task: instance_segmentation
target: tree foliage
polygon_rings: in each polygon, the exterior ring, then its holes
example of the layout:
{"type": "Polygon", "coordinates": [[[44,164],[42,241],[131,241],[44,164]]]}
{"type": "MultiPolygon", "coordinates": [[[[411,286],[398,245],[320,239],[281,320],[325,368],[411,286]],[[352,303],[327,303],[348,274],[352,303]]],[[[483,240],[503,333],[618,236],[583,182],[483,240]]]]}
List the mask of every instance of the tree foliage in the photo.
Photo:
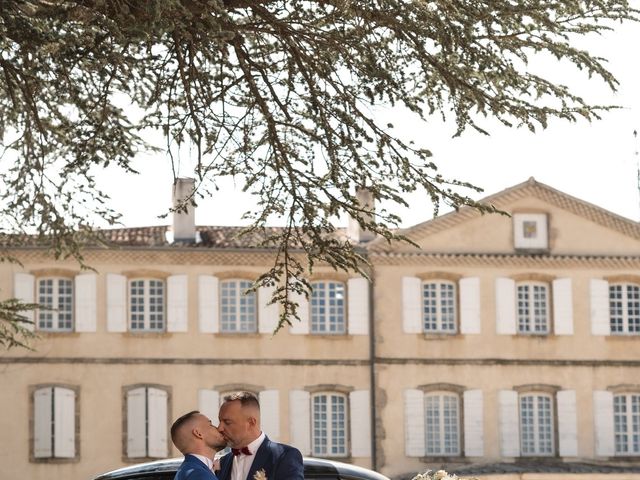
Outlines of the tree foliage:
{"type": "Polygon", "coordinates": [[[537,55],[552,55],[601,80],[614,91],[617,83],[603,61],[573,44],[581,35],[606,33],[619,21],[638,20],[638,11],[622,0],[305,0],[0,0],[0,146],[5,150],[0,170],[0,230],[5,246],[11,246],[11,232],[33,232],[48,239],[56,257],[72,255],[82,261],[80,247],[98,218],[114,224],[118,217],[94,182],[101,169],[112,166],[130,171],[133,156],[149,147],[142,138],[150,129],[164,133],[168,161],[176,147],[189,141],[197,152],[197,190],[190,202],[215,191],[217,179],[234,175],[255,198],[250,229],[261,229],[273,215],[286,220],[284,234],[264,241],[278,252],[277,262],[258,282],[279,284],[275,300],[285,301],[285,322],[296,306],[286,300],[290,287],[301,292],[307,285],[294,280],[310,265],[322,260],[337,268],[360,269],[362,259],[352,245],[335,235],[334,220],[340,215],[350,215],[375,234],[391,240],[400,218],[381,210],[373,223],[369,209],[356,201],[355,187],[368,187],[376,201],[391,201],[404,206],[403,193],[422,190],[435,205],[489,207],[472,201],[473,185],[440,176],[427,149],[419,148],[372,112],[379,106],[400,105],[424,119],[434,114],[455,120],[458,134],[469,128],[484,132],[483,119],[490,116],[511,127],[546,128],[551,118],[593,120],[610,107],[593,105],[566,86],[530,70],[528,60],[537,55]],[[291,253],[302,249],[307,261],[291,253]]]}

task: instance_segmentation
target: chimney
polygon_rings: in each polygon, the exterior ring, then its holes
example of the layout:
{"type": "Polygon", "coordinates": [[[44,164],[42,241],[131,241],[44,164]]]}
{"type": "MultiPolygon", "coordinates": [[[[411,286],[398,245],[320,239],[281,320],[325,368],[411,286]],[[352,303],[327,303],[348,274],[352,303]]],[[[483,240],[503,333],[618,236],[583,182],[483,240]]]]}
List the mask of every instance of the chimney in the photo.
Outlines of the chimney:
{"type": "MultiPolygon", "coordinates": [[[[370,222],[375,221],[374,213],[375,209],[374,201],[372,192],[367,187],[356,187],[356,198],[359,206],[372,213],[364,213],[361,215],[365,221],[370,222]]],[[[369,242],[375,238],[375,234],[361,227],[357,220],[350,218],[348,225],[347,232],[349,239],[356,243],[365,242],[369,242]]]]}
{"type": "Polygon", "coordinates": [[[195,188],[195,180],[191,178],[177,178],[173,186],[173,194],[172,199],[173,209],[179,209],[173,212],[173,242],[196,242],[195,216],[195,210],[189,199],[185,205],[180,207],[181,202],[191,197],[195,188]],[[186,205],[186,210],[183,209],[186,205]]]}

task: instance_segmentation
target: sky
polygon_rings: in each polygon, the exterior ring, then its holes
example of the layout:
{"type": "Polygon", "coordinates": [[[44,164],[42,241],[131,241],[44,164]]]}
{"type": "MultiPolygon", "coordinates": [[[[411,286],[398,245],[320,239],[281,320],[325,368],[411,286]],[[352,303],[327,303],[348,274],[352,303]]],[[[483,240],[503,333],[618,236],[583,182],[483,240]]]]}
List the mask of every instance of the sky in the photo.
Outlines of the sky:
{"type": "MultiPolygon", "coordinates": [[[[608,66],[620,83],[617,94],[610,94],[600,82],[587,82],[584,75],[565,69],[561,63],[541,61],[533,67],[548,71],[573,87],[582,95],[593,102],[620,105],[621,109],[604,113],[602,120],[577,122],[553,121],[547,129],[534,133],[524,129],[507,128],[491,121],[482,124],[491,134],[487,136],[468,130],[459,137],[451,138],[456,129],[452,122],[442,122],[439,117],[429,118],[427,122],[418,121],[405,112],[390,110],[385,115],[405,137],[418,140],[418,144],[430,149],[439,170],[445,177],[468,181],[484,189],[483,193],[472,194],[473,199],[480,199],[525,181],[531,177],[552,187],[633,220],[640,221],[640,195],[638,181],[639,141],[632,133],[640,128],[640,24],[624,24],[604,37],[587,39],[581,44],[590,51],[609,60],[608,66]]],[[[135,164],[141,174],[136,176],[107,171],[99,179],[112,199],[112,206],[123,214],[122,223],[128,227],[168,224],[170,219],[157,218],[170,208],[172,175],[168,161],[143,155],[135,164]]],[[[242,225],[241,216],[251,205],[251,197],[243,193],[229,180],[211,199],[199,202],[195,221],[199,225],[242,225]]],[[[413,194],[406,197],[411,207],[405,209],[389,208],[403,219],[400,227],[408,227],[432,218],[432,208],[426,195],[413,194]]],[[[181,176],[190,176],[189,159],[182,161],[181,176]]]]}

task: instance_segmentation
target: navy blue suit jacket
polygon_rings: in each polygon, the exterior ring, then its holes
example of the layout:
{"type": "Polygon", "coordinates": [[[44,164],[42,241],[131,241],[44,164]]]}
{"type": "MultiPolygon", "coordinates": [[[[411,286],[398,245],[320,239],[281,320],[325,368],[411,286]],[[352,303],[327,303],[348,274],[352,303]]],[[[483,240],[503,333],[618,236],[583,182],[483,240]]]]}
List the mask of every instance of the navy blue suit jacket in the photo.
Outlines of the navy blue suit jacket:
{"type": "MultiPolygon", "coordinates": [[[[246,480],[253,480],[255,473],[263,468],[268,480],[304,480],[304,470],[302,456],[299,450],[293,447],[275,442],[270,441],[268,437],[266,437],[256,453],[248,475],[246,480]]],[[[233,464],[233,455],[229,453],[220,459],[220,469],[218,476],[220,480],[229,480],[231,477],[231,468],[233,464]]]]}
{"type": "Polygon", "coordinates": [[[200,460],[197,457],[187,454],[183,462],[177,471],[174,480],[218,480],[215,474],[200,460]]]}

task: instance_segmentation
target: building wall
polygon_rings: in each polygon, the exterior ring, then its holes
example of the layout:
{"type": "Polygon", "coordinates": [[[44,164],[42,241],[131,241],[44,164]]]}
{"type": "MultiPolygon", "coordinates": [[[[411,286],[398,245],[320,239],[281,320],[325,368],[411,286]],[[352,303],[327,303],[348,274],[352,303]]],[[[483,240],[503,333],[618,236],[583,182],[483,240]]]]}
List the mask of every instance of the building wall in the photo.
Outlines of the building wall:
{"type": "MultiPolygon", "coordinates": [[[[594,334],[592,279],[640,283],[640,239],[631,223],[563,198],[558,201],[511,193],[498,206],[512,212],[545,213],[549,225],[548,247],[539,252],[515,249],[513,220],[509,217],[471,215],[464,211],[416,227],[407,234],[424,248],[395,246],[389,251],[371,248],[369,254],[372,271],[372,320],[375,331],[375,456],[368,449],[369,394],[371,387],[370,338],[367,331],[341,335],[294,334],[287,327],[274,336],[264,333],[235,334],[203,333],[200,327],[199,276],[256,278],[274,260],[268,253],[245,251],[210,251],[204,248],[180,248],[87,250],[86,261],[97,271],[95,332],[41,333],[32,352],[14,349],[0,353],[0,424],[8,426],[0,430],[0,453],[1,477],[86,479],[103,471],[144,460],[125,456],[127,421],[126,388],[147,385],[168,392],[166,425],[182,413],[201,407],[201,389],[219,394],[238,388],[276,392],[277,404],[264,414],[281,441],[295,444],[309,455],[310,438],[300,433],[301,426],[311,426],[309,398],[318,391],[335,392],[347,401],[346,452],[337,459],[376,468],[391,477],[425,470],[495,462],[517,462],[531,459],[519,452],[519,437],[513,437],[511,453],[504,451],[510,434],[503,418],[505,395],[545,391],[553,401],[553,453],[543,461],[640,464],[640,455],[623,456],[599,452],[599,419],[594,392],[604,392],[604,398],[622,392],[640,393],[640,334],[594,334]],[[107,275],[187,275],[187,332],[136,333],[107,331],[107,275]],[[69,386],[77,390],[77,450],[74,459],[34,460],[34,387],[45,385],[69,386]],[[544,281],[549,287],[550,333],[542,335],[498,334],[499,301],[502,285],[497,279],[544,281]],[[459,400],[458,432],[460,452],[454,455],[430,455],[412,443],[415,427],[424,426],[425,418],[412,416],[407,399],[417,393],[454,392],[459,400]],[[406,278],[450,280],[455,288],[456,327],[452,333],[407,333],[408,312],[404,288],[406,278]],[[575,452],[569,455],[559,452],[560,436],[566,437],[565,417],[560,415],[558,391],[575,393],[575,452]],[[466,304],[460,292],[463,279],[477,279],[475,333],[464,333],[462,314],[466,304]],[[562,299],[554,297],[553,280],[571,282],[562,298],[571,305],[570,332],[556,333],[555,327],[560,321],[552,310],[562,299]],[[465,411],[468,398],[481,399],[481,405],[465,411]],[[469,446],[466,422],[476,430],[469,446]]],[[[24,265],[0,264],[0,291],[4,299],[13,295],[15,274],[66,270],[75,275],[81,272],[73,262],[53,262],[44,252],[34,249],[15,252],[24,265]]],[[[321,266],[312,278],[348,281],[350,277],[321,266]]],[[[204,406],[213,413],[217,406],[204,406]]],[[[178,454],[169,446],[168,455],[178,454]]]]}

